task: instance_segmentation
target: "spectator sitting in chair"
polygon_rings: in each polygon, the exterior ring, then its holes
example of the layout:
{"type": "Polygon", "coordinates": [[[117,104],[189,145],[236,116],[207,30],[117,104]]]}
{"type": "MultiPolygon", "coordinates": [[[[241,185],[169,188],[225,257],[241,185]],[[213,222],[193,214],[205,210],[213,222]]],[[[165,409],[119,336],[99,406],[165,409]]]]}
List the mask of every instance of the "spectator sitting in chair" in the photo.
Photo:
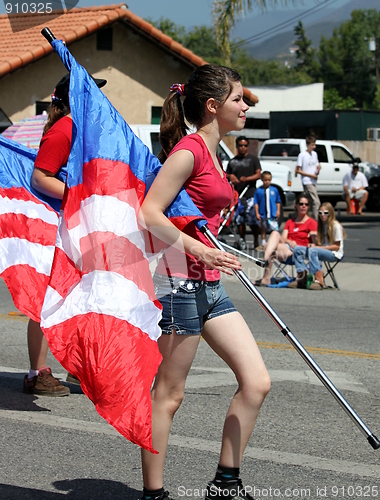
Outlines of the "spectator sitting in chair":
{"type": "MultiPolygon", "coordinates": [[[[270,276],[273,259],[276,258],[281,262],[285,262],[293,256],[293,249],[297,246],[306,246],[312,242],[312,236],[316,234],[317,230],[317,222],[312,218],[308,216],[309,200],[307,194],[303,193],[296,198],[295,207],[297,214],[294,219],[289,219],[285,224],[282,235],[277,231],[272,232],[267,242],[264,257],[266,264],[263,278],[254,282],[254,286],[267,285],[271,284],[270,276]]],[[[305,275],[305,279],[295,281],[297,288],[306,288],[307,278],[305,275]]]]}
{"type": "MultiPolygon", "coordinates": [[[[317,235],[313,237],[314,242],[307,245],[307,247],[301,246],[296,246],[293,251],[295,264],[299,279],[303,279],[307,276],[308,268],[305,259],[307,259],[309,264],[309,273],[314,276],[313,283],[307,288],[313,290],[320,290],[325,288],[321,261],[334,262],[343,258],[343,241],[346,235],[344,230],[340,223],[336,220],[333,206],[329,202],[321,204],[319,212],[317,235]]],[[[291,282],[287,287],[295,287],[291,282]]]]}
{"type": "Polygon", "coordinates": [[[344,176],[343,181],[343,197],[347,204],[347,214],[351,213],[351,200],[359,200],[359,207],[357,213],[358,215],[362,215],[362,212],[368,198],[368,191],[365,189],[368,187],[368,183],[367,179],[363,173],[359,171],[359,165],[355,162],[352,167],[352,171],[344,176]]]}

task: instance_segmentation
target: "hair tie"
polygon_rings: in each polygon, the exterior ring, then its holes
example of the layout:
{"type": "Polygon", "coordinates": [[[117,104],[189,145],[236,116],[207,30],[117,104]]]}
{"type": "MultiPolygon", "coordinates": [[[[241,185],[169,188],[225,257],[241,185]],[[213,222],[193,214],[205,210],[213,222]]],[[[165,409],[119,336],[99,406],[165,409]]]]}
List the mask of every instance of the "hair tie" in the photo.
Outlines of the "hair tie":
{"type": "Polygon", "coordinates": [[[52,93],[51,98],[53,102],[62,101],[61,99],[54,94],[53,95],[52,93]]]}
{"type": "Polygon", "coordinates": [[[174,92],[176,91],[179,95],[183,96],[184,94],[184,89],[185,85],[183,84],[175,83],[177,84],[173,84],[170,88],[170,92],[174,92]]]}

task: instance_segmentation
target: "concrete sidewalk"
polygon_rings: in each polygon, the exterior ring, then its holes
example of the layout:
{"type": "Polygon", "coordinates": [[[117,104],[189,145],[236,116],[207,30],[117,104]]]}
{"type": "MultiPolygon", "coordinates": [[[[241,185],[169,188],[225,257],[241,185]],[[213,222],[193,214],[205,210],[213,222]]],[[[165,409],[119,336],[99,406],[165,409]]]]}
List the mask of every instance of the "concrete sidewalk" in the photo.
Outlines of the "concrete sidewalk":
{"type": "MultiPolygon", "coordinates": [[[[344,262],[340,262],[333,271],[341,291],[353,291],[380,292],[380,266],[372,264],[363,264],[344,262]]],[[[250,261],[242,258],[241,261],[243,266],[243,270],[252,281],[261,278],[263,273],[262,269],[250,261]]],[[[327,276],[326,283],[327,286],[333,286],[331,279],[327,276]]],[[[286,271],[290,275],[292,275],[292,267],[287,266],[286,271]]],[[[293,268],[293,272],[295,273],[295,268],[293,268]]]]}

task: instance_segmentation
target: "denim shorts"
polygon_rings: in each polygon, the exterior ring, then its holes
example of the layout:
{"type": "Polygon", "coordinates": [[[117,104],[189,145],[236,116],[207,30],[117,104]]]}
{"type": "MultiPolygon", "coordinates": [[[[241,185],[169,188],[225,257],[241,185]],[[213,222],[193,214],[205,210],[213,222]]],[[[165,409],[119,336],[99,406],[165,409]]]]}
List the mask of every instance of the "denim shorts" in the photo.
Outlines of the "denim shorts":
{"type": "Polygon", "coordinates": [[[232,312],[236,311],[220,280],[218,281],[201,281],[185,278],[171,277],[155,274],[153,279],[155,287],[155,292],[158,299],[163,307],[162,318],[159,324],[163,334],[171,334],[173,327],[178,335],[200,335],[204,324],[207,320],[232,312]]]}

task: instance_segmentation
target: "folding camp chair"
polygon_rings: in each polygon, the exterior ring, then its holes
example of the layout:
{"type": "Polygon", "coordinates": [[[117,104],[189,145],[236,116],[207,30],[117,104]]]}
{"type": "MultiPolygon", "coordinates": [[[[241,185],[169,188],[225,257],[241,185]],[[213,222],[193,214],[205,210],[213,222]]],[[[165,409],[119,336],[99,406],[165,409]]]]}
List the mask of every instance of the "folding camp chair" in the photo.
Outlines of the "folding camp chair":
{"type": "MultiPolygon", "coordinates": [[[[281,262],[275,259],[273,262],[273,266],[276,268],[272,276],[272,280],[276,280],[279,281],[284,280],[293,281],[296,277],[295,267],[294,262],[293,255],[284,262],[281,262]]],[[[324,278],[324,282],[329,277],[337,290],[340,290],[337,280],[334,273],[334,269],[341,261],[341,259],[333,262],[322,261],[325,267],[324,278]]]]}
{"type": "Polygon", "coordinates": [[[335,276],[334,271],[335,267],[340,263],[342,259],[338,260],[334,261],[336,262],[330,262],[322,261],[325,266],[326,270],[324,274],[324,282],[328,276],[329,276],[333,283],[334,287],[338,290],[340,290],[335,276]]]}
{"type": "Polygon", "coordinates": [[[275,269],[272,275],[271,280],[272,281],[278,282],[282,281],[286,281],[290,282],[296,280],[295,270],[294,259],[292,254],[286,261],[282,262],[276,259],[273,260],[273,266],[275,269]]]}

